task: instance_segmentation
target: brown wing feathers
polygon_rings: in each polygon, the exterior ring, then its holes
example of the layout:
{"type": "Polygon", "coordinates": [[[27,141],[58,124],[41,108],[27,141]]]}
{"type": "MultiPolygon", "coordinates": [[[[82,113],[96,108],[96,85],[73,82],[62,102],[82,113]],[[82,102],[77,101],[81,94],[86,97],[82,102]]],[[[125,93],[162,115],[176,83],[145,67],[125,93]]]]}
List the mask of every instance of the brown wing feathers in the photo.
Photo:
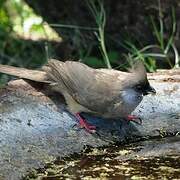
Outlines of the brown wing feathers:
{"type": "Polygon", "coordinates": [[[68,90],[70,94],[73,95],[73,93],[74,93],[72,88],[71,88],[73,84],[71,84],[69,74],[70,74],[67,67],[66,63],[62,62],[52,59],[48,62],[48,67],[46,71],[50,79],[51,79],[57,83],[57,84],[61,84],[63,83],[66,88],[67,92],[68,90]]]}

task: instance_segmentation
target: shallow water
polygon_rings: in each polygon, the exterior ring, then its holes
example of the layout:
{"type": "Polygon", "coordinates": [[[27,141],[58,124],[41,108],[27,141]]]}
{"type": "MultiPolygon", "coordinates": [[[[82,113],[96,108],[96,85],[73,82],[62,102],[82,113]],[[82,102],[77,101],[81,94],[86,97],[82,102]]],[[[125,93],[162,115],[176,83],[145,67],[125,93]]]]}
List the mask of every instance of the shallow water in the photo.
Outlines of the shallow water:
{"type": "Polygon", "coordinates": [[[102,148],[98,149],[94,148],[87,148],[80,154],[75,154],[70,157],[65,158],[60,160],[57,159],[55,162],[47,164],[45,168],[32,172],[25,178],[28,179],[31,177],[33,179],[49,180],[66,179],[104,179],[180,179],[180,147],[179,145],[180,141],[180,137],[173,137],[171,138],[165,138],[158,140],[154,140],[135,143],[128,145],[124,146],[116,145],[106,148],[102,148]]]}

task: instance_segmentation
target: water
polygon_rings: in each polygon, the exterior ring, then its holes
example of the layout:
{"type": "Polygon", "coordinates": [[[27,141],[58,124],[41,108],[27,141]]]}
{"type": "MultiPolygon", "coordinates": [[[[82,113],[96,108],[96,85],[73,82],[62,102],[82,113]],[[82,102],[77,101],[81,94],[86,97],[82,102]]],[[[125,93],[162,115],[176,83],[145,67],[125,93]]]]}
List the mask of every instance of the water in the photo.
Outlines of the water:
{"type": "Polygon", "coordinates": [[[65,157],[67,158],[57,160],[52,163],[48,163],[45,168],[39,169],[33,173],[31,172],[26,178],[27,180],[30,176],[33,179],[49,180],[66,179],[85,179],[83,180],[92,179],[180,179],[180,137],[173,137],[169,138],[166,138],[155,140],[140,142],[125,146],[115,145],[105,148],[85,148],[84,152],[80,154],[75,154],[70,157],[65,157]]]}

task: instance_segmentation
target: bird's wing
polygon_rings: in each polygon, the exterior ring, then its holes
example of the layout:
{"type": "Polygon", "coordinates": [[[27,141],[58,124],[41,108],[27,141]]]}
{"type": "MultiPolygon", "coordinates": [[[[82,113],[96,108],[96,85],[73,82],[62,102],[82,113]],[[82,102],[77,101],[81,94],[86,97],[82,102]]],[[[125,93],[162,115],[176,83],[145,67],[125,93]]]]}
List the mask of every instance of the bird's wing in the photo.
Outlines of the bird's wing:
{"type": "Polygon", "coordinates": [[[55,81],[60,83],[64,83],[67,89],[69,94],[80,104],[84,106],[93,111],[98,111],[102,112],[103,110],[105,111],[113,100],[114,99],[116,99],[119,94],[120,90],[120,87],[118,83],[118,76],[119,74],[115,71],[111,70],[109,71],[113,71],[111,73],[107,73],[103,70],[93,69],[81,63],[70,61],[65,62],[65,63],[55,60],[50,60],[48,64],[49,68],[49,73],[51,77],[55,81]]]}

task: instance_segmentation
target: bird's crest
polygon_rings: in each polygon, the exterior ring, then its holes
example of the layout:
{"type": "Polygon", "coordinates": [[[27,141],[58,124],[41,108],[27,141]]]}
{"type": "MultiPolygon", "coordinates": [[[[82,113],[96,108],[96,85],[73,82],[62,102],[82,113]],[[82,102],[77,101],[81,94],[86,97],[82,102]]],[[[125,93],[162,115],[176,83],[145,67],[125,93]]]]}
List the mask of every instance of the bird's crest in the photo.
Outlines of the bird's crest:
{"type": "Polygon", "coordinates": [[[147,75],[145,67],[142,61],[139,60],[137,61],[133,64],[131,69],[129,70],[135,78],[139,81],[143,81],[147,79],[147,75]]]}

